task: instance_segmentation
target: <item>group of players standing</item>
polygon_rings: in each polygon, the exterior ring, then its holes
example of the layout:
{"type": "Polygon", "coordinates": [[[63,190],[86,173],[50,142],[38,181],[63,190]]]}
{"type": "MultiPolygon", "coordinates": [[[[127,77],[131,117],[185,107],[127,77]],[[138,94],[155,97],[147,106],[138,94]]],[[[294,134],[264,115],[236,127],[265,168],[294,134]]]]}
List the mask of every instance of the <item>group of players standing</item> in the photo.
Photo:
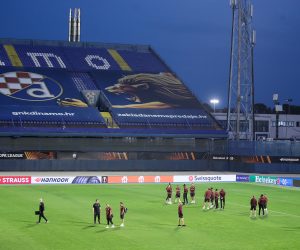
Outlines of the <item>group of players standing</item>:
{"type": "MultiPolygon", "coordinates": [[[[101,206],[98,199],[96,199],[96,200],[92,207],[93,212],[94,216],[94,224],[96,224],[96,219],[100,225],[100,222],[101,206]]],[[[108,204],[106,204],[106,209],[105,207],[107,224],[106,228],[110,228],[109,227],[110,224],[113,229],[115,226],[113,222],[113,211],[110,205],[108,204]]],[[[36,222],[39,224],[42,217],[45,221],[45,223],[48,223],[48,221],[44,214],[45,208],[45,206],[42,198],[41,197],[39,207],[39,211],[36,211],[36,214],[39,215],[39,220],[36,222]]],[[[125,225],[124,223],[125,219],[125,215],[127,211],[127,209],[122,201],[121,203],[120,201],[120,216],[121,222],[120,227],[124,227],[125,225]]]]}
{"type": "MultiPolygon", "coordinates": [[[[183,205],[189,204],[188,199],[188,192],[190,192],[191,201],[191,205],[196,203],[195,196],[195,192],[196,188],[193,182],[190,187],[189,189],[185,183],[183,186],[183,201],[180,200],[181,194],[181,189],[179,185],[176,186],[176,191],[174,203],[178,203],[178,226],[185,226],[183,215],[183,205]]],[[[219,192],[217,188],[215,190],[211,187],[206,190],[204,194],[204,197],[203,210],[208,210],[213,208],[218,209],[219,207],[219,200],[220,198],[220,203],[221,209],[225,209],[225,200],[226,192],[222,188],[219,192]]],[[[172,204],[172,193],[173,189],[172,188],[171,183],[169,183],[166,188],[167,195],[166,200],[166,204],[172,204]]]]}
{"type": "MultiPolygon", "coordinates": [[[[110,224],[113,229],[115,226],[113,222],[113,212],[112,207],[108,204],[107,203],[105,208],[106,214],[107,225],[106,228],[110,228],[109,227],[110,224]]],[[[97,218],[99,225],[100,223],[101,206],[100,204],[98,199],[97,198],[94,204],[93,203],[94,220],[94,224],[96,224],[96,220],[97,218]]],[[[120,201],[120,216],[121,222],[120,227],[124,227],[125,226],[124,222],[125,218],[126,211],[127,213],[127,209],[122,201],[121,203],[120,201]]]]}
{"type": "Polygon", "coordinates": [[[259,207],[259,217],[260,215],[262,210],[262,215],[268,215],[267,205],[268,201],[268,197],[266,195],[262,194],[261,194],[258,200],[258,202],[254,195],[250,201],[250,217],[255,218],[256,218],[256,210],[257,204],[259,207]]]}

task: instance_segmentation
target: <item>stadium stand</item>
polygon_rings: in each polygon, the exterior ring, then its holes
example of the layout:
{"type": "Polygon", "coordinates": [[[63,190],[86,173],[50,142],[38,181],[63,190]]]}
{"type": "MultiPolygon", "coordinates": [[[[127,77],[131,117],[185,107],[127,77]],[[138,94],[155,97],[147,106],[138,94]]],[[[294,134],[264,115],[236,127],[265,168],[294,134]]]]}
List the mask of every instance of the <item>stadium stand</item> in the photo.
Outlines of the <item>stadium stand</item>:
{"type": "Polygon", "coordinates": [[[29,130],[31,135],[36,131],[36,136],[45,135],[64,135],[75,132],[80,136],[94,135],[98,133],[102,135],[122,134],[126,136],[133,134],[173,134],[206,137],[214,134],[218,138],[227,136],[225,132],[211,115],[206,111],[198,100],[149,46],[139,45],[102,44],[90,43],[70,43],[54,41],[13,40],[1,39],[0,44],[0,131],[7,135],[17,132],[24,136],[29,130]],[[205,135],[208,130],[209,134],[205,135]]]}

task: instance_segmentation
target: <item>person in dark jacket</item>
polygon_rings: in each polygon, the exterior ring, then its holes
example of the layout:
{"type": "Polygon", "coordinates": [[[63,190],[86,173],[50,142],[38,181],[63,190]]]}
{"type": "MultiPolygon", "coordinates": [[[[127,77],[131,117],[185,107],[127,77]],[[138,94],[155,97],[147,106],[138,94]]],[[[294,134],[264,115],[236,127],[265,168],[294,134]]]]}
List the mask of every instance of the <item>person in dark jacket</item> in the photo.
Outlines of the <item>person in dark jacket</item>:
{"type": "Polygon", "coordinates": [[[39,224],[41,220],[42,217],[45,221],[45,223],[48,223],[48,221],[44,214],[45,208],[45,206],[42,198],[40,199],[39,208],[39,219],[37,223],[39,224]]]}

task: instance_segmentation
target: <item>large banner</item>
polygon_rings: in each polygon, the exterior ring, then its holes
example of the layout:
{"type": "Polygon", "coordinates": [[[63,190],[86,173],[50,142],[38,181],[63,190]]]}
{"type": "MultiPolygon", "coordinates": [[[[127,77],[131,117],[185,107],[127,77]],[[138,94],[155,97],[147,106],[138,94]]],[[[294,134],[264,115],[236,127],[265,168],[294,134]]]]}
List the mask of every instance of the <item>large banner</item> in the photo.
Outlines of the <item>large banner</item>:
{"type": "Polygon", "coordinates": [[[143,72],[145,73],[131,72],[127,73],[121,72],[91,72],[99,87],[99,88],[104,89],[104,93],[110,102],[113,108],[117,108],[122,109],[126,108],[131,109],[147,109],[152,110],[171,109],[180,109],[178,108],[187,109],[202,109],[201,105],[197,99],[187,87],[178,79],[170,73],[151,73],[143,72]]]}
{"type": "Polygon", "coordinates": [[[178,175],[174,176],[174,182],[181,182],[185,183],[196,182],[235,182],[236,180],[236,175],[198,175],[180,176],[176,176],[178,175]]]}

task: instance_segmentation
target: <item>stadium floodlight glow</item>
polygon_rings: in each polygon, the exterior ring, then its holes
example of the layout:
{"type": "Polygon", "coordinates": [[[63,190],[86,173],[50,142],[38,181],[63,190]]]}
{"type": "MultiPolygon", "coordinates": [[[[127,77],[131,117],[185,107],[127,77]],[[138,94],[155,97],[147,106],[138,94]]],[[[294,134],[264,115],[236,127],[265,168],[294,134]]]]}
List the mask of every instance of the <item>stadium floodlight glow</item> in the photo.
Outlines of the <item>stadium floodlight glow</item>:
{"type": "Polygon", "coordinates": [[[211,99],[210,101],[211,105],[212,103],[214,108],[214,114],[215,112],[215,107],[217,103],[218,105],[219,101],[220,100],[213,98],[215,99],[211,99]]]}

